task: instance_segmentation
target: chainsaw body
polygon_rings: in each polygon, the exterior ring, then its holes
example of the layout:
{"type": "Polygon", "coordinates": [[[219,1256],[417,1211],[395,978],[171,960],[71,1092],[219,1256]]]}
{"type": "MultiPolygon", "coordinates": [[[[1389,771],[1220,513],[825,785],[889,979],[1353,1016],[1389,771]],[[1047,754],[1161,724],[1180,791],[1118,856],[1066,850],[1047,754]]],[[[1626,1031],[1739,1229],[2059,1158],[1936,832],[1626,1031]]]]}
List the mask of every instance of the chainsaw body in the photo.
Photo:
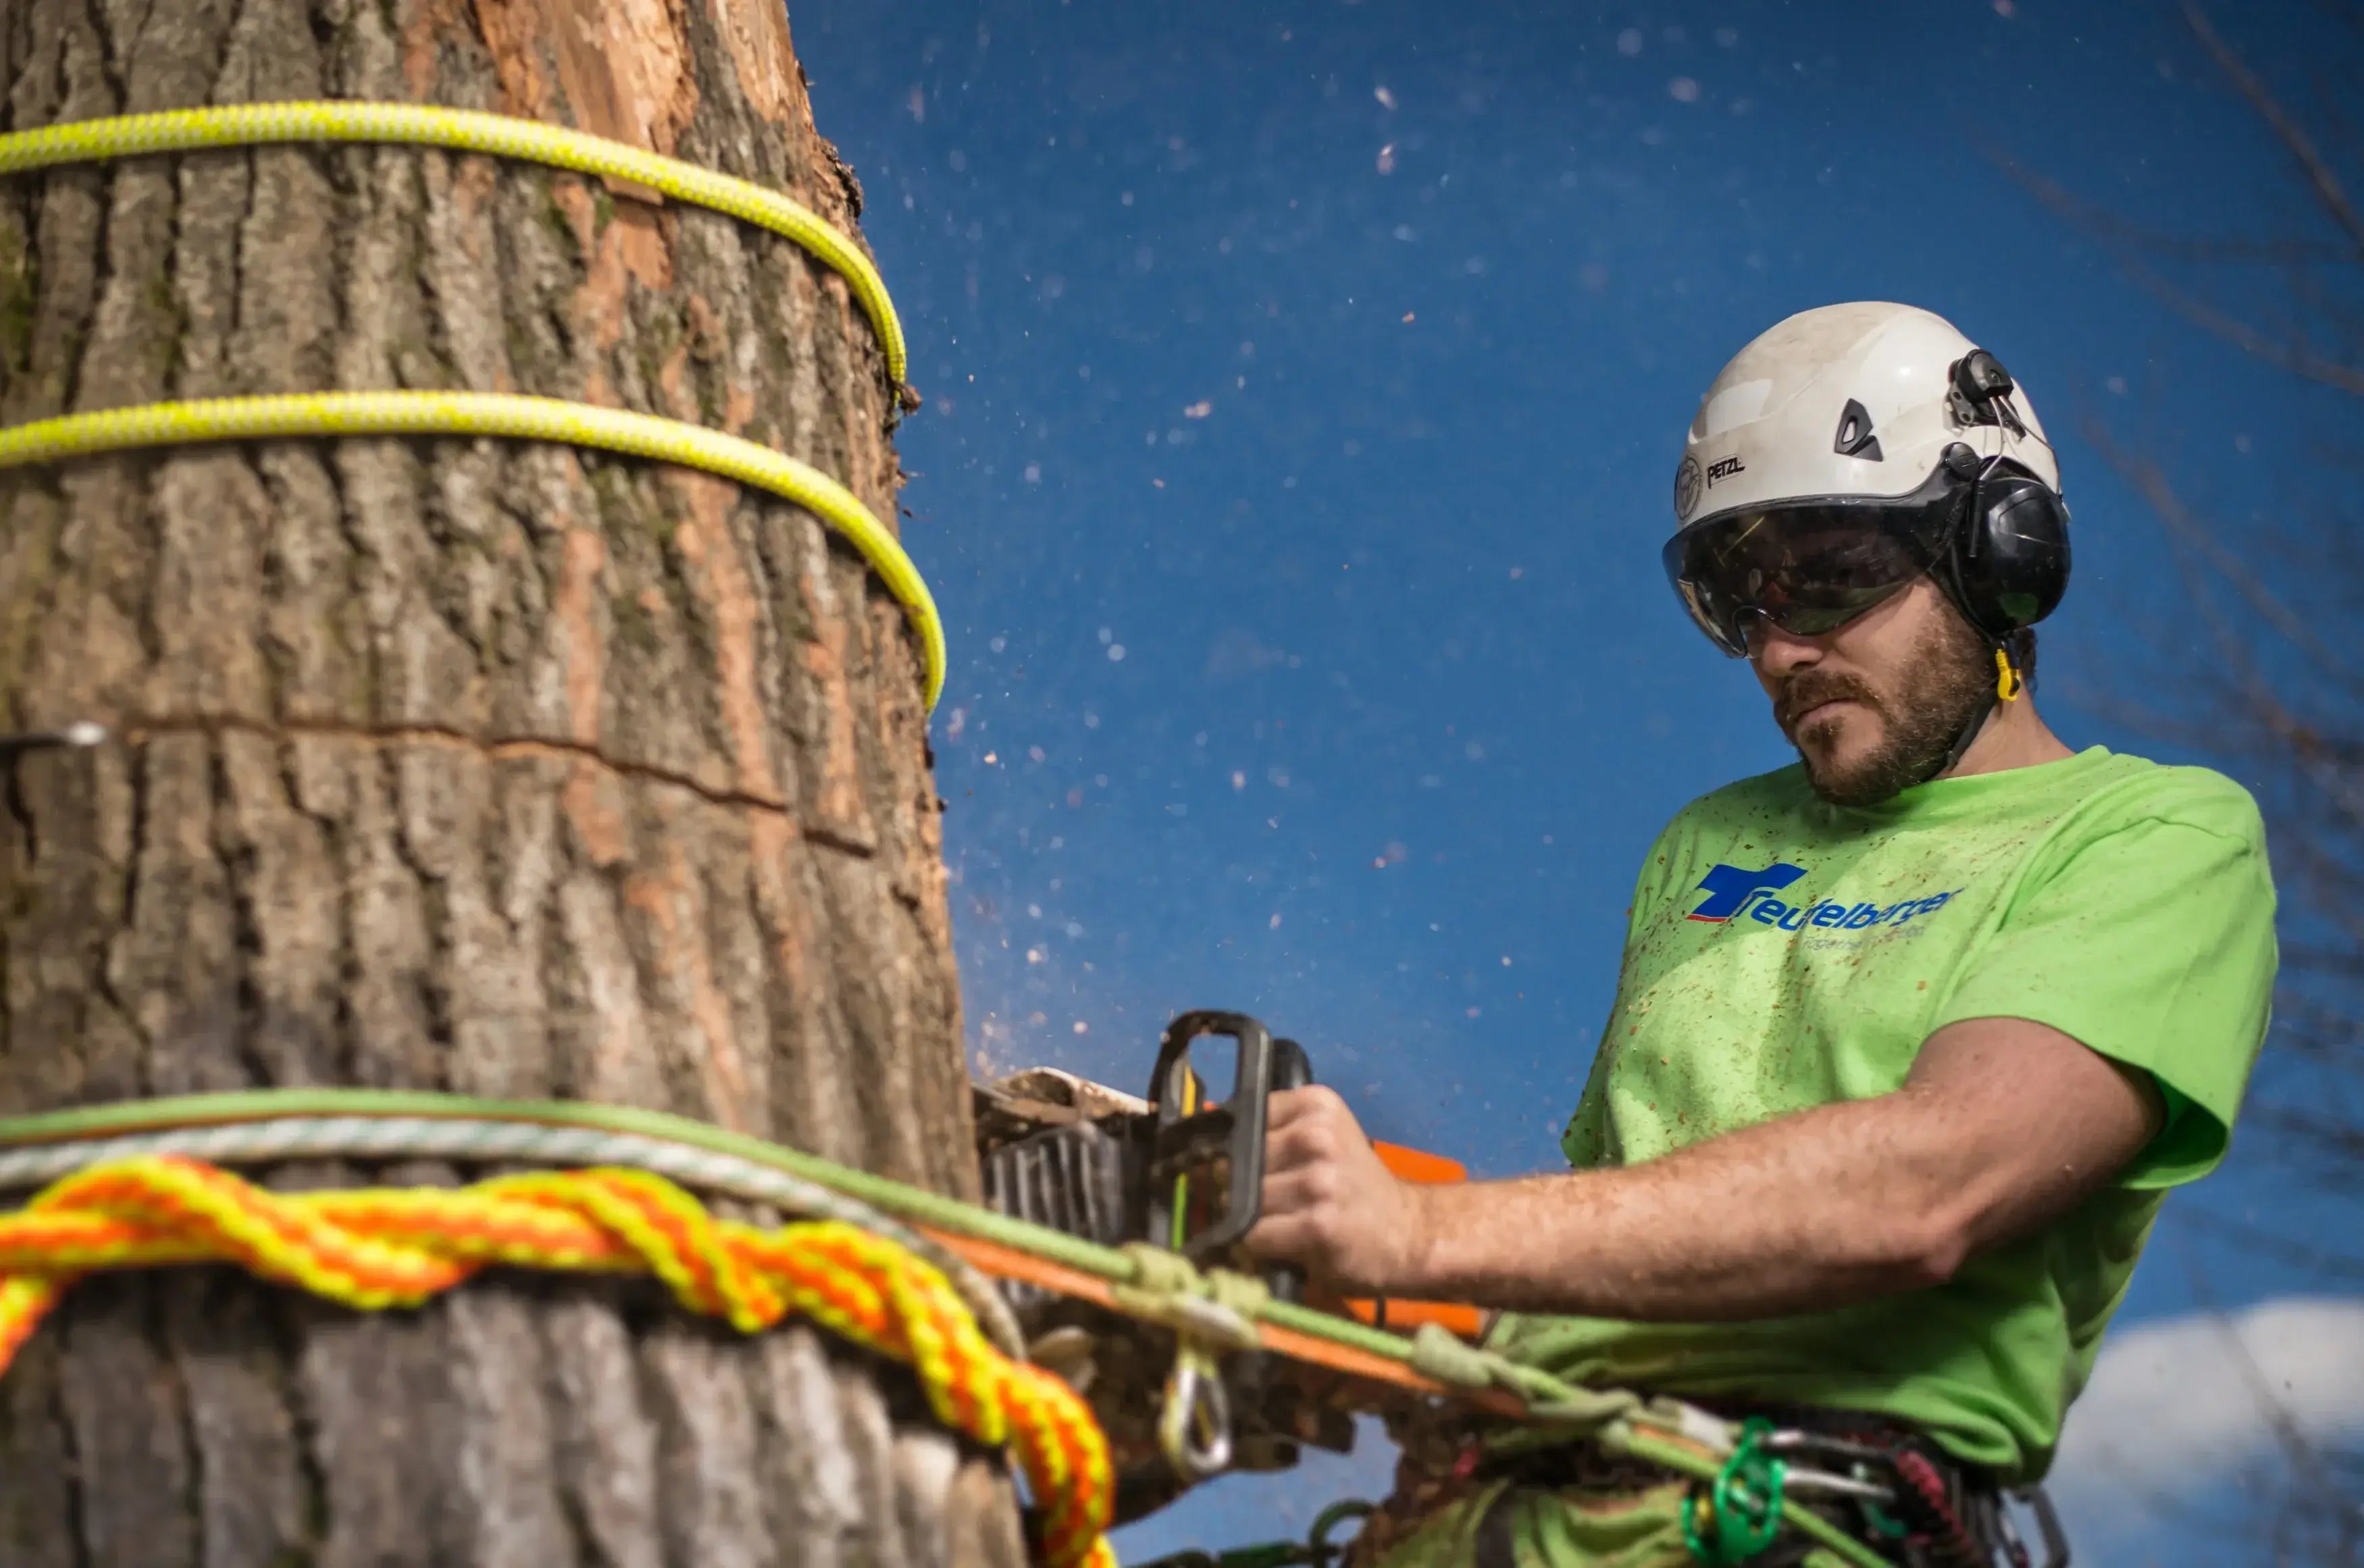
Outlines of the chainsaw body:
{"type": "MultiPolygon", "coordinates": [[[[1313,1081],[1305,1051],[1243,1014],[1205,1011],[1182,1014],[1165,1031],[1145,1099],[1049,1069],[1030,1070],[976,1091],[986,1202],[1000,1212],[1110,1247],[1143,1241],[1179,1252],[1201,1268],[1256,1269],[1240,1245],[1259,1217],[1269,1095],[1313,1081]],[[1229,1040],[1234,1048],[1229,1095],[1215,1098],[1203,1058],[1209,1040],[1229,1040]]],[[[1138,1518],[1171,1500],[1198,1478],[1176,1473],[1162,1453],[1155,1428],[1176,1346],[1172,1332],[1029,1284],[1003,1285],[1036,1359],[1065,1377],[1092,1405],[1108,1436],[1119,1478],[1118,1520],[1138,1518]]],[[[1378,1409],[1395,1396],[1372,1385],[1263,1353],[1228,1356],[1221,1372],[1232,1425],[1230,1469],[1273,1471],[1295,1465],[1304,1445],[1350,1451],[1355,1410],[1378,1409]]],[[[1419,1304],[1318,1300],[1313,1303],[1391,1329],[1433,1320],[1473,1338],[1480,1323],[1475,1308],[1419,1304]]],[[[1378,1153],[1399,1176],[1415,1181],[1466,1180],[1462,1166],[1441,1157],[1380,1144],[1378,1153]]],[[[1302,1300],[1306,1284],[1295,1269],[1261,1269],[1267,1286],[1279,1299],[1302,1300]]]]}

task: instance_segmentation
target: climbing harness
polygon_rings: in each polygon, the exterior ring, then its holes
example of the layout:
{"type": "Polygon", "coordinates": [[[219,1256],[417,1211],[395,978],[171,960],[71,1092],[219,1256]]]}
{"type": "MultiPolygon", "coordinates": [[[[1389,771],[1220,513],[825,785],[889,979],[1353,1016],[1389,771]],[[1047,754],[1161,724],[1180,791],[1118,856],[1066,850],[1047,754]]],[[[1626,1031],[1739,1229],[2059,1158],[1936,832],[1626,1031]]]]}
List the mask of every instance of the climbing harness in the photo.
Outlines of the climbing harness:
{"type": "MultiPolygon", "coordinates": [[[[282,439],[435,436],[558,442],[699,470],[768,492],[805,509],[850,541],[899,602],[920,641],[926,702],[931,709],[942,692],[948,658],[940,617],[923,580],[895,537],[844,485],[786,454],[699,425],[563,400],[495,393],[358,391],[168,402],[49,418],[0,430],[0,470],[162,445],[282,439]]],[[[842,279],[879,337],[888,381],[900,399],[908,363],[903,334],[882,280],[860,246],[790,198],[743,180],[563,127],[485,113],[404,104],[295,102],[219,106],[101,118],[0,135],[0,177],[77,163],[169,153],[294,143],[406,144],[483,154],[626,182],[724,214],[789,239],[842,279]]]]}

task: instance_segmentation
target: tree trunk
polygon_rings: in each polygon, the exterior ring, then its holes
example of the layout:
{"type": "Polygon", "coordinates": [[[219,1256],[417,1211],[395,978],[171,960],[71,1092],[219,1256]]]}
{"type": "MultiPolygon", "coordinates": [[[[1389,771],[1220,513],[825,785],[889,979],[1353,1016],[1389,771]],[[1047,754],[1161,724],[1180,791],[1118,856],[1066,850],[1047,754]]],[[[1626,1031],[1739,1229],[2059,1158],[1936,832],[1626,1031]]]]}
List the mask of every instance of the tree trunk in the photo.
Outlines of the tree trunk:
{"type": "MultiPolygon", "coordinates": [[[[719,480],[553,446],[391,439],[177,449],[0,474],[0,703],[10,728],[99,719],[124,743],[20,762],[0,822],[0,1115],[198,1090],[341,1084],[593,1099],[696,1116],[949,1191],[973,1191],[965,1080],[918,654],[898,607],[808,515],[719,480]]],[[[1014,1562],[1023,1555],[999,1459],[956,1447],[900,1374],[797,1326],[745,1341],[634,1284],[509,1275],[480,1279],[421,1312],[355,1315],[217,1269],[86,1281],[0,1378],[0,1562],[31,1568],[1014,1562]]],[[[343,388],[503,389],[620,406],[738,431],[835,475],[891,522],[898,482],[881,352],[842,284],[788,242],[710,213],[529,166],[407,148],[269,149],[145,159],[0,182],[0,424],[169,398],[343,388]]],[[[0,0],[0,128],[215,103],[310,97],[440,102],[563,122],[783,188],[850,232],[860,192],[815,128],[778,0],[0,0]]],[[[270,1172],[274,1185],[455,1180],[475,1172],[310,1166],[270,1172]]]]}

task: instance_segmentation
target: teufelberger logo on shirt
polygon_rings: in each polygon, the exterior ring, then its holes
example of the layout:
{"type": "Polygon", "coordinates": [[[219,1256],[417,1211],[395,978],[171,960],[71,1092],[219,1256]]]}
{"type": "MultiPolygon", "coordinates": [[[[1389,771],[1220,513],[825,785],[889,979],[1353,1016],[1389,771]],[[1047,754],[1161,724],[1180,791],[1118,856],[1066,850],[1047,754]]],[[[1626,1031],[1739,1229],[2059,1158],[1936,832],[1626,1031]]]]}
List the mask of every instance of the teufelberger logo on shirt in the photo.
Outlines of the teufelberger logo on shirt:
{"type": "Polygon", "coordinates": [[[1857,930],[1882,925],[1900,926],[1942,908],[1960,888],[1884,906],[1868,903],[1845,904],[1819,899],[1799,904],[1772,896],[1775,891],[1786,889],[1808,874],[1805,867],[1778,862],[1763,869],[1752,869],[1719,863],[1712,867],[1697,887],[1708,895],[1688,916],[1689,919],[1723,924],[1744,917],[1787,931],[1809,926],[1857,930]]]}

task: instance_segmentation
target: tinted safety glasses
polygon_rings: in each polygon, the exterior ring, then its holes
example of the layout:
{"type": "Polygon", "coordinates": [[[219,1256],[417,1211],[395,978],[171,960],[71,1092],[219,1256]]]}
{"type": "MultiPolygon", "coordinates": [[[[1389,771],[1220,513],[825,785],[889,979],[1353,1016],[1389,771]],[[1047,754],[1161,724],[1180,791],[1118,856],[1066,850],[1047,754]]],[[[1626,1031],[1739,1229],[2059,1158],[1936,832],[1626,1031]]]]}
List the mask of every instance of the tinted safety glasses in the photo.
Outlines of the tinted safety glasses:
{"type": "Polygon", "coordinates": [[[1921,489],[1903,496],[1809,499],[1712,516],[1683,528],[1663,547],[1665,569],[1695,621],[1728,655],[1745,656],[1751,623],[1761,620],[1801,637],[1832,632],[1901,591],[1939,561],[1953,524],[1975,486],[1941,465],[1921,489]]]}

